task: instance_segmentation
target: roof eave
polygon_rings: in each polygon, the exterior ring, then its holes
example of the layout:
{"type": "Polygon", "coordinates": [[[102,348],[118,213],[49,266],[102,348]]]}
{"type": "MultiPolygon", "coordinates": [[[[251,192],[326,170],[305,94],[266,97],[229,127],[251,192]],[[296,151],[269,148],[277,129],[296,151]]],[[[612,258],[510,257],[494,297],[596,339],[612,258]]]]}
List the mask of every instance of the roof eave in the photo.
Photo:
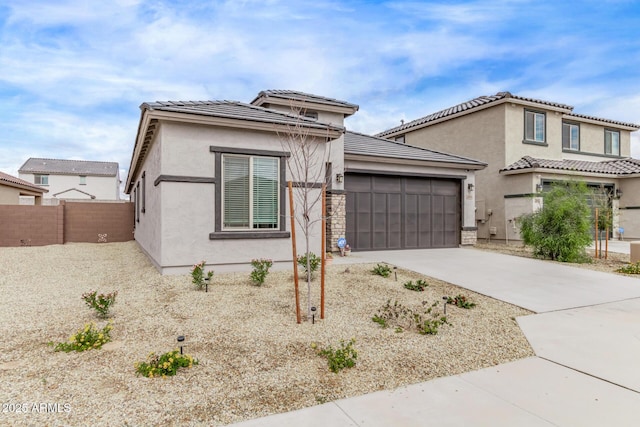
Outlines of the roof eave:
{"type": "Polygon", "coordinates": [[[514,170],[500,170],[499,173],[505,175],[516,175],[521,174],[536,173],[540,174],[544,173],[549,174],[563,175],[576,176],[591,177],[610,178],[608,179],[628,177],[630,176],[616,174],[596,172],[588,172],[573,170],[556,169],[550,168],[539,167],[537,168],[526,168],[514,170]]]}
{"type": "Polygon", "coordinates": [[[487,164],[449,162],[441,161],[410,159],[396,157],[359,154],[345,152],[344,157],[345,161],[350,160],[355,160],[391,164],[424,166],[437,167],[446,167],[455,169],[476,170],[480,170],[486,168],[487,164]]]}
{"type": "Polygon", "coordinates": [[[573,111],[569,108],[562,107],[510,97],[506,97],[471,108],[449,115],[444,116],[433,120],[411,126],[409,124],[398,127],[388,131],[384,131],[378,134],[385,138],[393,137],[401,135],[430,126],[477,112],[507,103],[521,105],[541,109],[565,113],[573,111]]]}
{"type": "Polygon", "coordinates": [[[251,104],[256,106],[271,105],[278,105],[309,110],[315,110],[331,112],[342,114],[346,116],[350,116],[354,114],[359,110],[359,106],[355,105],[351,106],[343,106],[327,103],[320,103],[309,100],[298,100],[279,97],[267,96],[269,97],[259,97],[252,101],[251,104]]]}

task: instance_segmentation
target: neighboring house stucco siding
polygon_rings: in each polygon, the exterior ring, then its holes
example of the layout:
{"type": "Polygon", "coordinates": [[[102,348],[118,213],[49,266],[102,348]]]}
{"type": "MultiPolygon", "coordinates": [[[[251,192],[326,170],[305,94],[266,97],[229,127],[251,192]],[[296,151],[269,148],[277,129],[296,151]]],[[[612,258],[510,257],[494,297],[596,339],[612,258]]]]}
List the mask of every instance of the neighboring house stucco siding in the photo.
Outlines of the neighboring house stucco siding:
{"type": "MultiPolygon", "coordinates": [[[[48,175],[49,184],[41,186],[49,190],[45,195],[45,199],[50,199],[54,198],[63,199],[90,199],[90,196],[76,192],[65,193],[69,190],[76,189],[95,196],[95,200],[119,200],[119,175],[106,177],[102,176],[86,176],[86,184],[81,184],[80,175],[43,174],[48,175]],[[53,195],[60,193],[57,197],[53,195]]],[[[35,174],[21,172],[18,177],[32,183],[35,183],[35,174]]]]}
{"type": "Polygon", "coordinates": [[[574,170],[552,170],[536,167],[525,170],[505,172],[501,170],[527,156],[535,159],[560,160],[577,160],[591,162],[609,161],[630,156],[630,135],[635,125],[582,116],[574,115],[571,106],[509,96],[495,105],[466,108],[463,113],[447,110],[443,117],[437,118],[438,112],[429,121],[420,123],[420,119],[410,123],[407,129],[399,128],[383,132],[390,139],[404,132],[406,144],[444,151],[474,158],[488,163],[488,168],[476,172],[478,237],[482,239],[512,240],[520,238],[515,218],[541,208],[541,198],[534,196],[539,184],[572,179],[583,180],[592,185],[602,184],[609,187],[623,189],[624,195],[620,200],[612,199],[614,212],[620,203],[620,213],[614,216],[614,224],[622,226],[626,223],[625,236],[640,235],[640,211],[636,212],[632,206],[640,206],[637,194],[640,176],[620,176],[610,173],[591,173],[574,170]],[[545,114],[544,142],[534,143],[525,140],[525,111],[545,114]],[[579,124],[579,150],[563,149],[563,122],[579,124]],[[619,131],[620,156],[605,154],[605,129],[619,131]],[[624,209],[625,204],[632,208],[624,209]]]}
{"type": "Polygon", "coordinates": [[[20,189],[18,189],[3,185],[0,184],[0,204],[7,205],[15,205],[19,204],[20,189]]]}

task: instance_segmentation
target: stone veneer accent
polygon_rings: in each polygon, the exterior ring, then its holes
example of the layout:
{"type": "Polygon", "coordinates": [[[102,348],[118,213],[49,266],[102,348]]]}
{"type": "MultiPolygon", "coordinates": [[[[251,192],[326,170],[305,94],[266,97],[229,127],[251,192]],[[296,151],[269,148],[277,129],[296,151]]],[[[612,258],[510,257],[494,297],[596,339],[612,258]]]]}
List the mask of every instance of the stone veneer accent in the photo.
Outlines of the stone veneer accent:
{"type": "Polygon", "coordinates": [[[461,245],[465,246],[468,245],[475,245],[477,242],[477,230],[462,230],[461,233],[461,245]]]}
{"type": "Polygon", "coordinates": [[[343,194],[327,192],[326,201],[327,209],[326,238],[327,239],[326,244],[327,252],[335,252],[340,251],[336,243],[339,237],[345,237],[346,233],[346,194],[343,194]]]}

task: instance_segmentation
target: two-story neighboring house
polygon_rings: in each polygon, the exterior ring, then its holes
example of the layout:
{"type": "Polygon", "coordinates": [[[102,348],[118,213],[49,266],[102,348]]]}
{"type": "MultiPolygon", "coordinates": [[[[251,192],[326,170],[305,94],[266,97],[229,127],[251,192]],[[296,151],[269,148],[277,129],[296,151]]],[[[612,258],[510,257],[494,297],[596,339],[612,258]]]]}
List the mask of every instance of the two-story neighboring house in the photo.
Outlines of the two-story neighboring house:
{"type": "Polygon", "coordinates": [[[86,200],[101,201],[120,200],[120,187],[119,167],[117,162],[109,162],[56,159],[30,158],[19,168],[19,178],[49,190],[42,204],[57,204],[58,200],[86,200]]]}
{"type": "Polygon", "coordinates": [[[640,238],[640,160],[630,158],[630,133],[639,129],[640,125],[578,114],[568,105],[512,95],[508,92],[500,92],[495,95],[479,97],[382,132],[378,136],[415,146],[424,147],[470,157],[488,163],[488,167],[476,173],[476,218],[479,239],[509,240],[520,238],[516,220],[519,216],[537,210],[543,201],[536,195],[553,182],[571,180],[582,180],[606,196],[614,214],[614,236],[618,237],[618,227],[624,228],[624,238],[640,238]]]}

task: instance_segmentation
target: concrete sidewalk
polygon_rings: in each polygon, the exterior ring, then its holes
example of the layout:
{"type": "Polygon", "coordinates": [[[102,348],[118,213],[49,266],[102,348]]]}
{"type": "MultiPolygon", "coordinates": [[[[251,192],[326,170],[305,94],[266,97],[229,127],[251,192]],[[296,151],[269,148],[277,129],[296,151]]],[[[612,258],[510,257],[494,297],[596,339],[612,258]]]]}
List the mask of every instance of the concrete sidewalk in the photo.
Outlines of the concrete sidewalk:
{"type": "Polygon", "coordinates": [[[354,253],[351,262],[386,262],[446,281],[542,313],[517,319],[537,356],[480,370],[412,385],[395,390],[378,392],[237,424],[243,426],[287,427],[292,426],[512,426],[637,426],[640,422],[640,371],[636,368],[640,354],[640,280],[552,263],[470,249],[444,249],[440,250],[393,251],[354,253]]]}

